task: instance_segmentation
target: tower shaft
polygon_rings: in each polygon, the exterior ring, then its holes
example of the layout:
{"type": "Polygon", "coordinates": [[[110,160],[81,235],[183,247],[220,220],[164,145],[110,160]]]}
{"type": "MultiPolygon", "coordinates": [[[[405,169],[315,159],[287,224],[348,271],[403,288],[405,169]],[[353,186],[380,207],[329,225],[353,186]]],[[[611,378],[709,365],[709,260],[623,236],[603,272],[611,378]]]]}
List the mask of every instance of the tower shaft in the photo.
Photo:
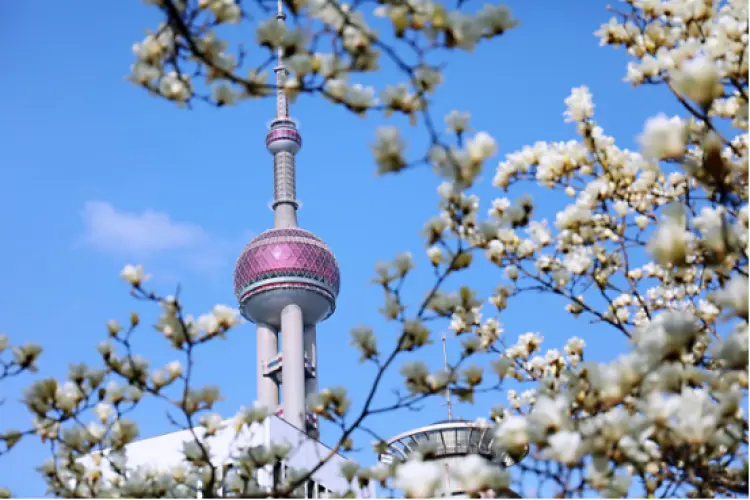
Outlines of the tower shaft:
{"type": "Polygon", "coordinates": [[[304,335],[305,355],[311,364],[313,368],[315,375],[314,377],[309,377],[305,383],[305,390],[306,396],[317,393],[318,391],[317,366],[317,352],[316,325],[310,325],[305,328],[304,335]]]}
{"type": "Polygon", "coordinates": [[[283,413],[286,420],[299,429],[306,429],[305,365],[304,352],[304,328],[302,312],[301,308],[294,303],[285,307],[281,313],[282,341],[283,364],[282,369],[283,413]]]}
{"type": "Polygon", "coordinates": [[[292,228],[297,227],[297,211],[295,168],[295,159],[294,154],[286,151],[280,151],[274,154],[274,227],[279,228],[292,228]]]}
{"type": "Polygon", "coordinates": [[[256,331],[257,353],[257,401],[272,411],[276,411],[279,404],[279,392],[277,384],[270,378],[265,376],[266,366],[275,359],[278,354],[278,332],[275,328],[263,324],[259,324],[256,331]]]}

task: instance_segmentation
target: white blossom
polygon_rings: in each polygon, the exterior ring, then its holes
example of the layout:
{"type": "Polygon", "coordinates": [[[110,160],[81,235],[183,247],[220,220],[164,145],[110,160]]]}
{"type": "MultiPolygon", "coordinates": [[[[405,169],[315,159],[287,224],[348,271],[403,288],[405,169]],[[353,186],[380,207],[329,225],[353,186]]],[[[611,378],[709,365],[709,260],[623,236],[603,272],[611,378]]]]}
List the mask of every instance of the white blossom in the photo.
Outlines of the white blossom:
{"type": "Polygon", "coordinates": [[[643,133],[639,138],[639,142],[645,155],[660,160],[675,158],[681,157],[686,151],[687,128],[681,119],[677,115],[669,119],[662,113],[655,117],[647,119],[643,133]]]}
{"type": "Polygon", "coordinates": [[[703,106],[708,106],[714,98],[723,94],[723,87],[720,83],[720,74],[715,63],[706,56],[701,55],[690,60],[681,65],[679,70],[674,70],[671,76],[677,89],[689,98],[703,106]]]}
{"type": "Polygon", "coordinates": [[[479,132],[467,142],[467,147],[470,158],[476,162],[481,162],[497,153],[497,144],[494,138],[485,132],[479,132]]]}
{"type": "Polygon", "coordinates": [[[423,462],[416,459],[411,459],[398,466],[396,473],[395,483],[397,487],[403,489],[408,498],[426,498],[435,497],[440,488],[443,477],[443,472],[442,468],[438,463],[432,462],[423,462]]]}
{"type": "Polygon", "coordinates": [[[140,286],[144,282],[150,279],[150,275],[146,275],[142,265],[132,266],[134,265],[126,265],[120,273],[121,278],[122,278],[126,281],[133,286],[140,286]]]}
{"type": "Polygon", "coordinates": [[[671,217],[659,224],[656,232],[649,241],[648,248],[651,253],[658,262],[664,265],[679,265],[685,262],[689,251],[688,246],[692,238],[687,231],[683,222],[679,218],[671,217]]]}
{"type": "Polygon", "coordinates": [[[498,426],[495,432],[495,443],[502,450],[509,450],[514,452],[518,452],[524,449],[528,444],[530,439],[529,434],[529,426],[526,417],[520,416],[511,416],[504,419],[498,426]]]}
{"type": "Polygon", "coordinates": [[[715,300],[718,305],[734,312],[739,317],[748,319],[748,281],[747,277],[741,276],[734,276],[723,289],[715,292],[715,300]]]}
{"type": "Polygon", "coordinates": [[[471,115],[467,112],[460,112],[456,110],[453,110],[445,117],[445,121],[447,126],[450,131],[457,133],[462,133],[468,130],[468,123],[471,115]]]}
{"type": "Polygon", "coordinates": [[[568,110],[565,113],[566,122],[580,122],[593,117],[594,107],[591,94],[587,86],[583,86],[572,89],[571,94],[565,101],[568,110]]]}
{"type": "Polygon", "coordinates": [[[494,465],[490,464],[485,458],[475,454],[471,454],[463,457],[451,471],[452,475],[457,479],[462,491],[468,494],[478,494],[492,488],[495,489],[502,487],[506,487],[509,483],[509,476],[507,472],[494,465]]]}
{"type": "Polygon", "coordinates": [[[392,172],[400,170],[406,165],[403,155],[406,145],[401,138],[398,128],[394,127],[380,127],[377,131],[377,140],[372,147],[380,172],[392,172]]]}
{"type": "Polygon", "coordinates": [[[544,451],[545,458],[556,460],[568,465],[572,465],[578,462],[580,458],[582,440],[580,434],[576,432],[561,430],[550,436],[548,440],[549,446],[544,451]]]}

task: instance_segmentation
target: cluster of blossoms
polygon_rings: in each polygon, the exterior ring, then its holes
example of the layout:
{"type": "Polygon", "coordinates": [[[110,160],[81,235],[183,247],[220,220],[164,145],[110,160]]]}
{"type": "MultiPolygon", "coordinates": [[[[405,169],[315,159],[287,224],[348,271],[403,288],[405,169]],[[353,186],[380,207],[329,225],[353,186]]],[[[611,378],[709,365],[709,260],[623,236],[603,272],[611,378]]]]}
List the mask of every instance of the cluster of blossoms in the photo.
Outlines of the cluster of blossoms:
{"type": "MultiPolygon", "coordinates": [[[[271,414],[268,408],[258,405],[241,409],[233,418],[225,419],[213,409],[222,396],[217,386],[196,388],[191,380],[194,351],[205,343],[221,337],[240,323],[238,310],[219,305],[196,319],[184,313],[180,300],[174,296],[161,297],[143,287],[149,278],[142,266],[127,265],[120,274],[136,298],[157,304],[161,310],[154,327],[185,360],[174,360],[152,370],[147,360],[133,352],[134,332],[141,322],[139,314],[132,313],[126,328],[113,319],[106,324],[107,339],[98,346],[103,368],[95,368],[82,364],[71,365],[65,382],[50,377],[36,381],[24,392],[24,403],[33,416],[33,427],[27,431],[8,430],[0,434],[0,454],[11,449],[25,435],[34,434],[53,445],[53,455],[37,468],[52,492],[65,497],[193,497],[197,495],[240,497],[272,495],[299,495],[308,476],[306,471],[288,470],[283,480],[269,489],[258,484],[258,471],[275,467],[287,459],[295,448],[287,443],[256,444],[251,436],[271,414]],[[184,461],[159,467],[129,462],[127,449],[139,436],[139,425],[129,416],[147,397],[162,401],[184,421],[172,417],[172,422],[183,427],[184,442],[181,451],[184,461]],[[234,465],[230,470],[221,466],[228,461],[234,465]],[[217,450],[228,445],[230,450],[217,450]]],[[[339,419],[347,413],[350,402],[343,387],[324,390],[310,400],[311,410],[331,420],[339,419]]],[[[31,344],[12,348],[15,360],[4,364],[4,375],[15,375],[23,369],[32,369],[41,349],[31,344]]],[[[361,488],[372,479],[383,476],[383,472],[357,468],[355,475],[361,488]]],[[[7,336],[0,336],[0,355],[8,346],[7,336]]]]}
{"type": "MultiPolygon", "coordinates": [[[[574,124],[581,138],[565,142],[540,142],[508,155],[499,165],[492,184],[510,193],[524,181],[563,192],[575,201],[559,210],[554,222],[533,219],[534,203],[529,197],[494,199],[486,221],[478,221],[479,201],[458,175],[440,187],[440,214],[426,223],[425,234],[429,261],[438,269],[450,267],[451,257],[464,253],[467,267],[475,250],[483,250],[489,262],[504,269],[505,279],[487,301],[502,312],[511,298],[528,290],[545,291],[568,300],[566,311],[612,327],[632,340],[632,350],[607,363],[584,363],[584,341],[573,337],[564,348],[538,353],[543,339],[537,332],[521,335],[517,343],[498,350],[497,319],[483,319],[480,303],[467,308],[439,297],[438,314],[451,318],[450,328],[458,334],[472,333],[486,342],[463,344],[499,354],[492,367],[501,380],[532,385],[520,394],[514,389],[508,392],[507,407],[495,410],[497,453],[530,453],[528,459],[554,461],[581,476],[581,490],[561,490],[560,495],[578,495],[587,487],[615,497],[636,491],[652,494],[673,490],[693,495],[737,494],[747,488],[747,417],[740,403],[747,395],[748,309],[747,246],[748,242],[747,59],[747,5],[741,1],[718,4],[698,2],[628,2],[632,8],[597,31],[604,45],[624,45],[639,62],[630,64],[627,77],[635,83],[664,83],[684,106],[687,117],[658,115],[648,120],[640,137],[641,152],[620,149],[595,121],[594,98],[586,87],[575,88],[566,102],[565,120],[574,124]],[[686,473],[696,479],[681,485],[677,478],[686,473]],[[450,250],[451,240],[458,241],[463,248],[450,250]],[[657,70],[645,70],[658,59],[657,70]],[[727,127],[737,135],[726,136],[727,127]]],[[[425,365],[412,362],[404,367],[411,390],[430,391],[432,379],[446,385],[458,382],[447,373],[430,374],[425,365]]],[[[469,117],[455,112],[448,117],[460,141],[469,117]]]]}
{"type": "Polygon", "coordinates": [[[158,8],[168,21],[132,48],[137,59],[131,69],[130,80],[152,92],[182,105],[197,98],[219,106],[238,104],[243,99],[266,96],[275,87],[282,89],[292,100],[301,92],[316,92],[360,115],[379,106],[387,116],[394,112],[406,115],[415,123],[418,114],[427,108],[426,96],[434,91],[443,79],[438,65],[427,63],[424,55],[437,49],[471,51],[480,41],[495,38],[518,24],[506,6],[488,4],[473,15],[432,0],[410,0],[406,2],[383,2],[371,12],[334,0],[291,1],[285,4],[293,13],[294,26],[281,23],[261,7],[260,12],[250,12],[251,5],[232,0],[160,0],[146,2],[158,8]],[[283,55],[288,74],[278,76],[275,84],[269,83],[265,60],[255,67],[247,67],[245,49],[239,45],[234,51],[228,44],[227,26],[260,17],[266,19],[255,26],[255,43],[269,50],[272,58],[277,52],[283,55]],[[387,85],[379,92],[372,87],[350,81],[350,76],[379,71],[384,56],[404,71],[407,81],[394,85],[387,85]],[[371,14],[385,20],[385,28],[392,27],[396,40],[404,45],[396,51],[365,19],[371,14]],[[399,51],[413,51],[420,62],[412,65],[399,51]],[[300,18],[312,21],[301,28],[300,18]]]}
{"type": "MultiPolygon", "coordinates": [[[[400,370],[407,393],[387,409],[405,408],[447,389],[469,403],[478,391],[505,388],[507,397],[490,412],[494,453],[542,481],[553,478],[557,495],[733,496],[747,493],[747,417],[744,406],[748,385],[748,8],[742,0],[624,0],[625,9],[596,32],[603,45],[623,47],[632,58],[625,79],[634,85],[659,84],[683,106],[681,115],[657,114],[645,122],[636,151],[620,148],[596,121],[594,98],[586,86],[575,88],[565,102],[564,120],[574,125],[580,138],[563,142],[539,142],[507,154],[494,171],[493,186],[505,192],[482,211],[479,197],[468,192],[499,147],[490,133],[471,131],[468,113],[453,111],[444,118],[453,144],[447,144],[429,118],[429,102],[442,81],[441,65],[427,61],[436,48],[467,51],[517,25],[507,7],[489,4],[470,14],[432,0],[382,1],[373,13],[393,30],[397,45],[392,45],[368,24],[369,13],[335,0],[293,0],[287,3],[297,22],[289,27],[269,18],[255,27],[256,45],[283,56],[290,73],[275,82],[292,98],[302,92],[316,92],[362,116],[372,109],[408,117],[414,125],[422,114],[431,145],[421,161],[409,161],[406,143],[397,127],[380,127],[372,151],[380,172],[398,172],[416,163],[429,163],[443,182],[438,188],[439,213],[424,225],[426,255],[438,280],[412,318],[400,289],[416,263],[408,252],[377,268],[375,281],[386,292],[382,315],[399,325],[400,335],[390,356],[370,327],[354,328],[351,344],[379,370],[372,396],[383,373],[401,353],[413,353],[432,343],[429,320],[441,320],[463,343],[459,363],[433,372],[421,359],[404,363],[400,370]],[[584,340],[575,336],[561,346],[544,350],[542,332],[526,332],[510,345],[500,320],[484,308],[501,312],[526,291],[562,297],[567,312],[629,339],[630,349],[608,361],[589,362],[584,340]],[[469,285],[443,292],[445,278],[482,262],[497,273],[497,287],[485,302],[469,285]],[[514,195],[518,187],[530,182],[565,194],[570,201],[550,220],[536,217],[534,198],[514,195]],[[379,71],[381,57],[404,73],[405,80],[377,90],[349,80],[354,75],[379,71]],[[466,363],[476,352],[492,356],[490,377],[480,365],[466,363]]],[[[280,462],[292,452],[288,446],[233,447],[230,454],[237,466],[224,475],[212,461],[217,436],[232,428],[237,443],[270,413],[254,406],[225,421],[213,408],[222,397],[217,386],[191,387],[190,368],[195,350],[239,325],[239,312],[223,305],[195,318],[184,313],[179,298],[157,296],[143,288],[149,277],[140,266],[128,266],[120,273],[137,298],[157,303],[161,310],[154,327],[184,359],[155,368],[132,351],[131,334],[142,321],[134,312],[125,326],[114,320],[107,324],[108,340],[99,345],[102,368],[72,365],[66,380],[39,379],[23,395],[34,422],[29,431],[2,431],[0,455],[29,433],[54,444],[54,455],[39,468],[51,491],[62,496],[194,496],[259,496],[254,471],[280,462]],[[147,396],[161,401],[180,414],[187,434],[182,464],[163,470],[129,465],[124,448],[138,437],[138,426],[128,416],[147,396]]],[[[222,106],[271,93],[265,63],[247,69],[244,50],[233,50],[221,33],[231,25],[258,17],[236,0],[148,0],[165,15],[165,23],[135,46],[131,79],[153,93],[180,104],[200,99],[222,106]]],[[[403,463],[365,467],[349,462],[340,471],[353,489],[373,481],[414,497],[435,496],[451,481],[473,496],[510,487],[512,475],[476,455],[447,470],[422,449],[403,463]]],[[[350,419],[351,401],[343,387],[322,390],[307,401],[311,411],[345,429],[336,450],[354,449],[352,434],[365,417],[382,411],[367,404],[357,418],[350,419]]],[[[0,335],[0,378],[33,369],[41,348],[31,344],[10,349],[13,359],[7,362],[8,338],[0,335]]],[[[308,477],[303,470],[291,473],[275,492],[289,494],[308,477]]]]}
{"type": "MultiPolygon", "coordinates": [[[[0,383],[9,378],[18,376],[26,372],[36,372],[38,359],[42,353],[41,346],[31,343],[26,343],[22,345],[11,345],[8,334],[0,334],[0,383]]],[[[0,456],[10,452],[21,440],[25,436],[31,432],[24,432],[13,429],[0,429],[0,456]]],[[[0,485],[0,498],[6,498],[10,496],[10,491],[0,485]]],[[[60,397],[65,397],[61,392],[60,397]]]]}

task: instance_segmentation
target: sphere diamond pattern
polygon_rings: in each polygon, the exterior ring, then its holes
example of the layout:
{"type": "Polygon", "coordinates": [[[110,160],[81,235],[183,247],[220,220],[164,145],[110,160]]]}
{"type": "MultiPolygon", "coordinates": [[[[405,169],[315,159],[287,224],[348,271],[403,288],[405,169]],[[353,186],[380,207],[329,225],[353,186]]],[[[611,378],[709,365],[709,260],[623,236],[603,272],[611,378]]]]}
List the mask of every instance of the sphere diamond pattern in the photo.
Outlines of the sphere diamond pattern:
{"type": "MultiPolygon", "coordinates": [[[[340,284],[340,276],[338,266],[334,256],[322,240],[308,231],[296,228],[272,229],[258,235],[242,252],[235,267],[234,280],[235,293],[239,301],[243,292],[249,286],[264,280],[275,278],[289,278],[289,282],[295,282],[294,278],[304,278],[318,282],[325,288],[338,295],[340,284]]],[[[277,286],[284,286],[284,281],[279,281],[277,286]]]]}

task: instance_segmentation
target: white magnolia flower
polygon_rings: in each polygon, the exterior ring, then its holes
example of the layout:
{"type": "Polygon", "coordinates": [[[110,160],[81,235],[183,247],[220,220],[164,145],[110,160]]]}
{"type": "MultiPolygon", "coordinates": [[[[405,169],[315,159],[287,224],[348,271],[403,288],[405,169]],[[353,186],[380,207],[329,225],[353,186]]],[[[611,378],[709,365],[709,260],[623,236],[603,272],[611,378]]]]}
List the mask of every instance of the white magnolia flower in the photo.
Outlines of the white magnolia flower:
{"type": "Polygon", "coordinates": [[[204,331],[206,334],[211,335],[216,334],[219,330],[219,325],[218,321],[214,315],[209,313],[199,316],[196,322],[196,327],[200,330],[204,331]]]}
{"type": "Polygon", "coordinates": [[[552,236],[551,232],[547,226],[547,220],[540,221],[531,221],[529,224],[528,231],[532,238],[541,245],[547,245],[552,242],[552,236]]]}
{"type": "Polygon", "coordinates": [[[379,127],[376,132],[376,142],[371,146],[380,172],[394,172],[402,169],[407,164],[403,156],[406,145],[400,136],[398,127],[389,126],[387,127],[379,127]]]}
{"type": "Polygon", "coordinates": [[[689,251],[688,246],[692,238],[690,234],[685,228],[684,222],[675,217],[671,217],[660,223],[656,231],[648,243],[648,248],[650,252],[658,262],[664,265],[679,265],[685,262],[689,251]]]}
{"type": "Polygon", "coordinates": [[[443,253],[442,248],[436,245],[434,245],[427,249],[427,254],[429,258],[433,265],[437,266],[442,262],[443,258],[443,253]]]}
{"type": "Polygon", "coordinates": [[[212,98],[219,106],[232,105],[237,102],[241,94],[233,89],[230,85],[225,82],[213,86],[212,91],[212,98]]]}
{"type": "Polygon", "coordinates": [[[229,23],[236,24],[240,22],[241,18],[241,9],[235,2],[235,0],[209,0],[207,5],[214,14],[217,23],[229,23]]]}
{"type": "Polygon", "coordinates": [[[567,354],[572,355],[581,355],[586,345],[584,340],[578,337],[571,337],[567,342],[564,349],[567,354]]]}
{"type": "Polygon", "coordinates": [[[583,86],[572,89],[571,95],[564,101],[568,108],[564,114],[567,122],[580,122],[593,117],[594,107],[591,94],[587,86],[583,86]]]}
{"type": "Polygon", "coordinates": [[[566,269],[570,272],[574,274],[580,275],[585,273],[593,263],[593,259],[590,251],[585,248],[577,248],[575,251],[568,253],[565,257],[563,262],[566,269]]]}
{"type": "Polygon", "coordinates": [[[424,462],[414,459],[412,459],[398,466],[396,473],[395,484],[398,488],[403,489],[408,498],[426,498],[435,497],[443,478],[443,470],[442,466],[434,462],[424,462]]]}
{"type": "Polygon", "coordinates": [[[529,426],[526,417],[513,415],[504,419],[497,428],[495,432],[495,442],[501,451],[506,450],[513,452],[521,452],[529,442],[529,426]]]}
{"type": "Polygon", "coordinates": [[[509,477],[507,472],[491,464],[484,458],[476,454],[472,454],[462,458],[451,471],[452,475],[456,478],[461,487],[462,491],[470,495],[475,495],[490,489],[498,488],[502,486],[507,486],[509,482],[509,477]]]}
{"type": "Polygon", "coordinates": [[[200,420],[200,424],[204,426],[206,430],[206,435],[211,436],[215,434],[224,427],[221,416],[216,413],[206,415],[202,416],[200,420]]]}
{"type": "Polygon", "coordinates": [[[668,119],[662,112],[655,117],[649,118],[646,123],[644,131],[638,139],[644,154],[648,157],[660,160],[682,157],[686,150],[687,128],[681,119],[677,116],[668,119]]]}
{"type": "Polygon", "coordinates": [[[715,408],[710,401],[711,396],[704,390],[700,388],[684,388],[680,396],[679,408],[675,413],[675,418],[671,426],[678,435],[686,442],[693,445],[706,443],[715,431],[718,421],[715,408]]]}
{"type": "Polygon", "coordinates": [[[460,187],[455,182],[443,181],[438,185],[437,192],[440,197],[446,200],[450,201],[459,200],[461,193],[460,187]]]}
{"type": "Polygon", "coordinates": [[[478,18],[488,29],[493,34],[501,33],[518,25],[518,21],[513,18],[510,8],[505,5],[484,4],[484,5],[478,16],[478,18]]]}
{"type": "Polygon", "coordinates": [[[679,397],[669,395],[659,392],[652,392],[647,396],[646,401],[645,414],[658,425],[666,425],[679,409],[680,405],[679,397]]]}
{"type": "Polygon", "coordinates": [[[543,454],[544,458],[555,460],[568,465],[573,465],[578,462],[581,456],[582,448],[582,439],[580,434],[576,432],[562,430],[555,433],[548,438],[548,447],[544,449],[543,454]]]}
{"type": "Polygon", "coordinates": [[[188,75],[179,75],[173,71],[164,76],[161,80],[159,86],[159,91],[165,98],[179,102],[187,101],[192,95],[192,89],[188,75]]]}
{"type": "Polygon", "coordinates": [[[726,284],[724,288],[715,293],[715,301],[720,307],[728,309],[732,311],[738,316],[742,318],[748,318],[748,278],[741,276],[735,276],[726,284]]]}
{"type": "Polygon", "coordinates": [[[182,375],[183,368],[179,360],[174,360],[166,365],[164,368],[171,378],[174,379],[182,375]]]}
{"type": "Polygon", "coordinates": [[[207,451],[207,443],[199,443],[193,440],[194,441],[185,441],[183,444],[183,449],[182,451],[184,456],[187,461],[194,465],[200,465],[206,462],[205,455],[203,451],[205,448],[207,451]]]}
{"type": "Polygon", "coordinates": [[[106,434],[107,430],[104,426],[97,422],[91,422],[87,425],[86,429],[88,433],[91,437],[94,442],[99,442],[106,434]]]}
{"type": "Polygon", "coordinates": [[[157,390],[162,387],[168,384],[170,379],[168,374],[162,370],[155,370],[151,375],[151,379],[154,386],[157,390]]]}
{"type": "Polygon", "coordinates": [[[449,130],[456,133],[462,133],[468,130],[468,124],[470,117],[470,113],[466,112],[460,112],[456,110],[453,110],[444,118],[449,130]]]}
{"type": "Polygon", "coordinates": [[[162,71],[159,67],[151,65],[143,61],[136,61],[131,67],[131,73],[130,77],[133,82],[143,85],[148,84],[160,78],[162,74],[162,71]]]}
{"type": "Polygon", "coordinates": [[[715,356],[720,359],[724,360],[728,367],[732,367],[741,368],[747,365],[749,344],[748,329],[746,325],[739,327],[727,337],[725,341],[720,343],[715,349],[715,356]]]}
{"type": "Polygon", "coordinates": [[[142,265],[132,266],[134,265],[126,265],[120,273],[120,277],[122,278],[133,286],[140,286],[144,282],[150,279],[150,275],[146,275],[142,265]]]}
{"type": "Polygon", "coordinates": [[[223,329],[227,330],[237,325],[241,324],[242,320],[238,309],[226,305],[218,304],[212,309],[211,313],[216,319],[219,324],[223,329]]]}
{"type": "Polygon", "coordinates": [[[481,162],[496,154],[497,150],[497,144],[494,138],[485,132],[479,132],[467,142],[467,150],[472,161],[477,162],[481,162]]]}
{"type": "Polygon", "coordinates": [[[681,65],[679,69],[672,72],[671,77],[677,90],[699,104],[705,107],[711,104],[714,98],[721,96],[723,93],[723,87],[720,81],[721,76],[716,64],[706,56],[700,55],[681,65]]]}
{"type": "Polygon", "coordinates": [[[567,411],[568,403],[566,399],[562,396],[556,399],[553,399],[547,396],[540,396],[537,400],[529,416],[529,422],[531,425],[531,430],[536,434],[543,434],[551,430],[554,431],[562,429],[568,421],[567,411]]]}
{"type": "Polygon", "coordinates": [[[114,415],[114,408],[110,404],[101,402],[97,404],[94,410],[94,412],[98,419],[103,423],[107,423],[110,417],[114,415]]]}

